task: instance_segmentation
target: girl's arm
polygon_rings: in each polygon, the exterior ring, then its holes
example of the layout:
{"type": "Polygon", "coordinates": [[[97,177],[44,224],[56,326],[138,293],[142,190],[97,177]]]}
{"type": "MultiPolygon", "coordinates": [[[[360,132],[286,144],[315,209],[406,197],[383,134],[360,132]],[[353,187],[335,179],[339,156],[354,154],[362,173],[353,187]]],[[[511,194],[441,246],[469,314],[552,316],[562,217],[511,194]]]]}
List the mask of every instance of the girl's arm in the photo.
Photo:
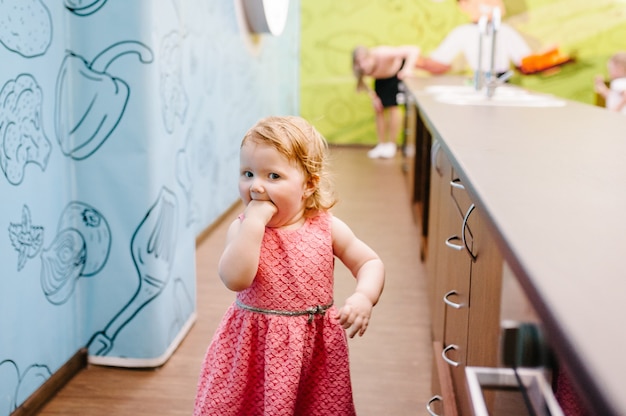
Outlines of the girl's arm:
{"type": "Polygon", "coordinates": [[[421,51],[419,47],[412,45],[404,45],[402,46],[381,46],[371,49],[371,54],[376,57],[378,62],[389,62],[396,59],[401,59],[405,60],[403,68],[398,73],[398,79],[403,79],[412,76],[414,70],[419,64],[421,51]]]}
{"type": "Polygon", "coordinates": [[[621,112],[626,105],[626,91],[622,91],[620,95],[621,98],[619,102],[616,106],[615,111],[620,112],[621,112]]]}
{"type": "Polygon", "coordinates": [[[383,109],[382,103],[380,99],[376,93],[364,80],[362,75],[358,77],[357,86],[357,92],[367,92],[367,93],[372,101],[372,104],[376,112],[381,112],[383,109]]]}
{"type": "Polygon", "coordinates": [[[443,74],[447,72],[451,69],[451,65],[442,63],[434,60],[428,57],[420,57],[416,62],[416,68],[424,70],[432,74],[437,75],[443,74]]]}
{"type": "Polygon", "coordinates": [[[594,90],[605,99],[607,98],[609,91],[609,89],[606,84],[604,76],[600,75],[596,75],[594,79],[594,90]]]}
{"type": "Polygon", "coordinates": [[[332,223],[333,249],[336,257],[340,259],[356,278],[357,282],[354,294],[346,300],[344,306],[339,309],[337,318],[344,329],[349,330],[349,337],[354,337],[357,333],[362,336],[367,328],[373,307],[378,301],[383,290],[385,275],[384,265],[377,254],[361,240],[357,238],[350,228],[342,221],[333,216],[332,223]]]}
{"type": "Polygon", "coordinates": [[[418,46],[401,46],[397,48],[397,53],[406,61],[402,69],[398,74],[398,78],[402,80],[408,77],[413,76],[415,67],[416,68],[419,61],[421,51],[418,46]]]}
{"type": "Polygon", "coordinates": [[[265,226],[276,211],[276,207],[269,201],[258,201],[252,200],[245,209],[243,219],[237,219],[232,222],[227,233],[226,245],[218,264],[218,272],[221,279],[227,288],[234,291],[240,291],[246,289],[252,284],[258,268],[261,244],[265,231],[265,226]]]}

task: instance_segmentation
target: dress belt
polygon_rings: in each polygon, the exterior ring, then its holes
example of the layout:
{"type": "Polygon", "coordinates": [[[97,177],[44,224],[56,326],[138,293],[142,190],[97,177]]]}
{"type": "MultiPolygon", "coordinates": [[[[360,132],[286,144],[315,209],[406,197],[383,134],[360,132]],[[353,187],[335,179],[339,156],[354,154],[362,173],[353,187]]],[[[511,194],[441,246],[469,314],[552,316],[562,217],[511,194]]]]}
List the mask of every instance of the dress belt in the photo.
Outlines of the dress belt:
{"type": "Polygon", "coordinates": [[[318,305],[310,307],[304,310],[297,311],[281,310],[265,309],[247,305],[243,303],[238,299],[236,299],[236,304],[239,308],[250,311],[260,313],[273,315],[292,316],[296,316],[309,315],[308,322],[310,324],[313,320],[315,315],[324,315],[327,310],[333,305],[334,301],[330,300],[332,301],[326,305],[318,305]]]}

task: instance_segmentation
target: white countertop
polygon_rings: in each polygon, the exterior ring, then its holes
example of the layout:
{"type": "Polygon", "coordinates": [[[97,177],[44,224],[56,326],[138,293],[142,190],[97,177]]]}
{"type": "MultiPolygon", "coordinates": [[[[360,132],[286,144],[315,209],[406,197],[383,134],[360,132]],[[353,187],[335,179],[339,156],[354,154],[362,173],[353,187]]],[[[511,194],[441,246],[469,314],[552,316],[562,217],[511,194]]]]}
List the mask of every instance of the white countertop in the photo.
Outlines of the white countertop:
{"type": "Polygon", "coordinates": [[[458,105],[441,103],[423,89],[429,85],[461,83],[461,79],[452,77],[429,77],[405,81],[434,136],[440,139],[477,206],[485,213],[501,246],[502,251],[543,320],[557,354],[569,363],[601,415],[626,415],[626,361],[621,355],[626,349],[625,313],[626,299],[626,124],[626,117],[601,108],[570,101],[565,106],[540,108],[458,105]]]}

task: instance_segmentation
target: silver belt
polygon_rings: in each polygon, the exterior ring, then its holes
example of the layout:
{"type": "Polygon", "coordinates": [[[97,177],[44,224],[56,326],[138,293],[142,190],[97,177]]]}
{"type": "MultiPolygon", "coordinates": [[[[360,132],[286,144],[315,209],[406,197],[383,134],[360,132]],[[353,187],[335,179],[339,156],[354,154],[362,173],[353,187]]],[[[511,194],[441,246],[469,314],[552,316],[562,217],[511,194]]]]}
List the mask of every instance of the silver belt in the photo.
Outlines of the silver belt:
{"type": "Polygon", "coordinates": [[[243,303],[238,299],[236,299],[236,304],[239,308],[250,311],[260,313],[273,315],[292,316],[298,316],[309,315],[308,323],[311,323],[316,315],[324,315],[329,308],[333,306],[333,301],[326,305],[318,305],[310,307],[304,310],[296,311],[283,310],[265,309],[247,305],[243,303]]]}

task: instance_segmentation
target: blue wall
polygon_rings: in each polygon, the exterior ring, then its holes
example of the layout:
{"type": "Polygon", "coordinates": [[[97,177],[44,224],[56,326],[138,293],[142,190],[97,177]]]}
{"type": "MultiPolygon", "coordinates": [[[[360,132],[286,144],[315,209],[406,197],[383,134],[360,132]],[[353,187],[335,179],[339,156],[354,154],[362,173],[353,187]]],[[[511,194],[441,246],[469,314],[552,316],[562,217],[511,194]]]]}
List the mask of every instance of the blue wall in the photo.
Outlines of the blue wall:
{"type": "Polygon", "coordinates": [[[257,119],[270,114],[298,114],[299,0],[292,0],[286,29],[281,37],[250,36],[242,31],[240,0],[90,0],[6,0],[0,3],[0,294],[0,416],[9,415],[81,348],[87,346],[91,363],[126,366],[158,366],[167,360],[195,319],[195,237],[237,200],[238,147],[243,134],[257,119]]]}

